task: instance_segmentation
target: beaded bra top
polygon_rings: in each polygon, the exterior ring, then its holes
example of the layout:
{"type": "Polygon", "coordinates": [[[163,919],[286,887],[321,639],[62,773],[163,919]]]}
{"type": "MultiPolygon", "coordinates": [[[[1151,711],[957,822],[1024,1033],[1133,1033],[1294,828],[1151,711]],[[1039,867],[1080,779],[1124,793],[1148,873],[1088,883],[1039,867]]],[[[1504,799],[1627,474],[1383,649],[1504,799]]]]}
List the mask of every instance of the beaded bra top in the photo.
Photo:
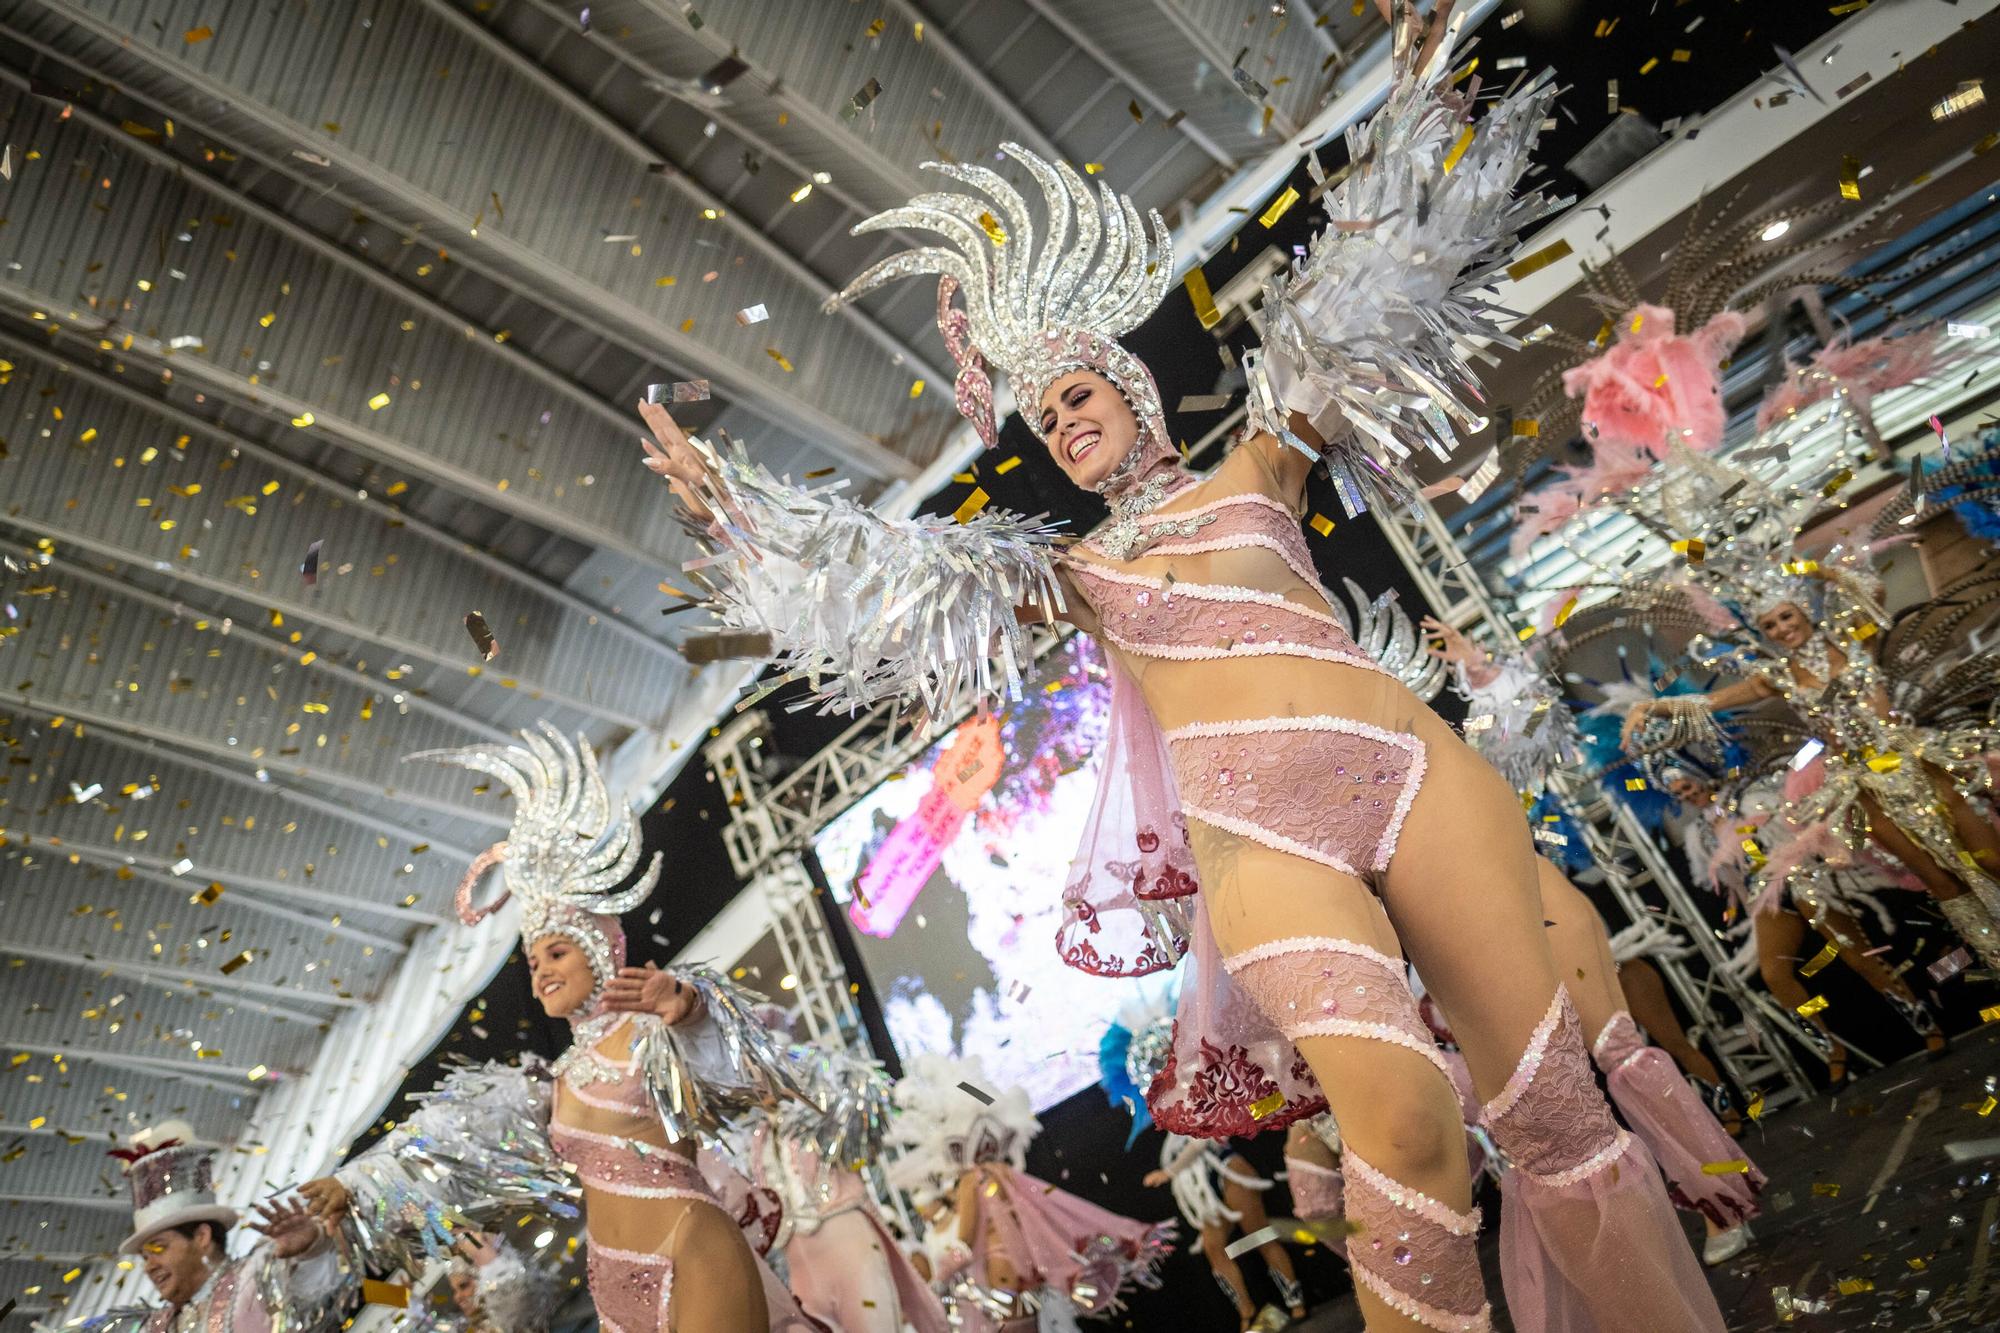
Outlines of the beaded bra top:
{"type": "MultiPolygon", "coordinates": [[[[1218,565],[1228,582],[1193,582],[1166,575],[1143,574],[1096,560],[1071,557],[1064,566],[1078,580],[1099,617],[1104,639],[1134,656],[1183,661],[1271,655],[1294,656],[1383,672],[1330,613],[1296,603],[1276,590],[1289,582],[1271,563],[1273,556],[1298,580],[1317,590],[1322,587],[1296,517],[1284,504],[1258,491],[1227,494],[1190,508],[1136,517],[1145,538],[1139,558],[1227,552],[1243,553],[1218,565]]],[[[1125,563],[1093,535],[1079,549],[1125,563]]]]}

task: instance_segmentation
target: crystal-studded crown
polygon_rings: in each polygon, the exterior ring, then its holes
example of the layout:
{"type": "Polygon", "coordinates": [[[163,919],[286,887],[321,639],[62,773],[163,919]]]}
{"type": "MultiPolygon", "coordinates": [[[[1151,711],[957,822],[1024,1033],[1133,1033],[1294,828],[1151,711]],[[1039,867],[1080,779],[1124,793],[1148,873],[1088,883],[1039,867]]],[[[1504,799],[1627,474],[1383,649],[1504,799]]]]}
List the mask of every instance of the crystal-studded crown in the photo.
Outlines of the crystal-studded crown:
{"type": "Polygon", "coordinates": [[[646,872],[627,889],[616,888],[638,867],[643,843],[632,811],[612,804],[592,749],[580,735],[574,744],[546,720],[518,733],[523,744],[420,752],[406,757],[468,768],[500,780],[512,794],[516,806],[508,838],[480,855],[459,885],[456,904],[461,921],[474,925],[515,896],[522,901],[521,932],[524,943],[553,932],[575,939],[584,949],[601,984],[622,961],[622,939],[612,938],[617,916],[645,901],[657,883],[662,857],[656,852],[646,872]],[[480,876],[496,863],[502,867],[504,889],[494,901],[480,906],[473,899],[480,876]]]}
{"type": "MultiPolygon", "coordinates": [[[[905,228],[935,232],[945,243],[901,251],[873,264],[825,303],[830,311],[896,279],[928,274],[941,277],[942,306],[949,307],[953,287],[965,293],[964,316],[941,310],[940,323],[956,358],[974,372],[963,343],[1015,379],[1018,400],[1031,403],[1059,375],[1084,367],[1105,372],[1129,398],[1142,423],[1165,435],[1157,389],[1145,367],[1115,342],[1156,310],[1173,278],[1172,242],[1159,212],[1150,209],[1151,239],[1134,203],[1100,181],[1097,195],[1068,163],[1048,161],[1016,143],[1002,143],[999,150],[1025,167],[1041,190],[1047,237],[1038,249],[1036,219],[1027,201],[1000,175],[987,167],[930,162],[923,166],[983,193],[926,193],[856,224],[854,234],[905,228]]],[[[976,415],[965,403],[965,375],[961,375],[961,410],[976,415]]],[[[990,443],[990,419],[981,426],[990,443]]]]}

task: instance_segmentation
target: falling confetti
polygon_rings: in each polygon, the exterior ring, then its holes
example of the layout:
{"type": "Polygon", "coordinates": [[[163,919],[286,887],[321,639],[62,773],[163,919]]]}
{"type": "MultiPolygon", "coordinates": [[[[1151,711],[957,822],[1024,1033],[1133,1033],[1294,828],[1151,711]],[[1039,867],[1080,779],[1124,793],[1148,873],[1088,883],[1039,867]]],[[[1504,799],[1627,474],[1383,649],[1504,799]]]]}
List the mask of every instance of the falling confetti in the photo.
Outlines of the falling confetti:
{"type": "Polygon", "coordinates": [[[1573,249],[1567,240],[1558,240],[1552,244],[1521,258],[1507,267],[1506,272],[1511,280],[1518,282],[1571,254],[1573,249]]]}
{"type": "Polygon", "coordinates": [[[499,645],[482,614],[476,611],[465,615],[464,623],[483,661],[491,662],[499,653],[499,645]]]}
{"type": "Polygon", "coordinates": [[[303,583],[309,587],[316,585],[320,564],[322,540],[314,540],[307,549],[301,564],[301,575],[303,583]]]}
{"type": "Polygon", "coordinates": [[[1300,196],[1296,188],[1288,185],[1282,193],[1259,216],[1258,221],[1266,229],[1273,227],[1290,209],[1298,200],[1300,196]]]}
{"type": "Polygon", "coordinates": [[[992,1105],[995,1099],[987,1092],[967,1082],[960,1082],[957,1087],[984,1105],[992,1105]]]}
{"type": "Polygon", "coordinates": [[[771,636],[764,633],[737,631],[696,632],[687,636],[681,647],[682,655],[690,664],[701,665],[724,660],[758,660],[771,656],[773,649],[771,636]]]}
{"type": "Polygon", "coordinates": [[[1221,315],[1215,304],[1206,276],[1200,266],[1189,270],[1184,279],[1184,285],[1192,302],[1195,314],[1204,329],[1213,329],[1220,321],[1221,315]]]}
{"type": "Polygon", "coordinates": [[[877,78],[871,77],[862,87],[853,94],[843,112],[844,118],[852,120],[876,100],[882,92],[882,86],[877,78]]]}
{"type": "Polygon", "coordinates": [[[739,325],[748,326],[767,321],[769,317],[767,309],[764,304],[757,304],[738,310],[734,316],[739,325]]]}
{"type": "Polygon", "coordinates": [[[696,85],[709,94],[717,94],[749,70],[748,64],[732,53],[698,76],[696,85]]]}

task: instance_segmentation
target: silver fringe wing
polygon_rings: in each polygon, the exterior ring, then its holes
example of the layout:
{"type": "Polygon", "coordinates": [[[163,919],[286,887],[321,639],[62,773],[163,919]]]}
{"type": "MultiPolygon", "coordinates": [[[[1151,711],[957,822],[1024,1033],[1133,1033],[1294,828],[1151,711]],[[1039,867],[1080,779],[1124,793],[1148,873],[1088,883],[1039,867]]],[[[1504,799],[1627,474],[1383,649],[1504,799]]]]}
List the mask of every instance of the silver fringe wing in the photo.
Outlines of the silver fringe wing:
{"type": "Polygon", "coordinates": [[[1448,462],[1459,432],[1482,429],[1481,395],[1467,356],[1474,341],[1518,346],[1498,322],[1507,313],[1480,295],[1515,248],[1520,232],[1557,207],[1537,189],[1520,189],[1533,146],[1556,91],[1548,71],[1518,84],[1477,121],[1469,119],[1473,93],[1453,89],[1451,41],[1446,41],[1423,71],[1412,68],[1422,35],[1406,28],[1397,35],[1397,77],[1380,112],[1347,134],[1350,174],[1323,194],[1330,224],[1311,242],[1306,258],[1266,283],[1262,349],[1249,364],[1251,424],[1306,450],[1287,425],[1294,410],[1313,420],[1329,447],[1323,451],[1350,516],[1366,509],[1370,492],[1402,500],[1417,490],[1406,468],[1420,452],[1448,462]]]}
{"type": "Polygon", "coordinates": [[[675,966],[674,975],[701,995],[704,1020],[676,1026],[640,1018],[640,1034],[633,1044],[633,1058],[669,1140],[711,1142],[721,1136],[731,1120],[769,1103],[796,1100],[813,1106],[812,1093],[793,1068],[785,1046],[755,1017],[751,1007],[763,998],[732,983],[707,966],[675,966]]]}
{"type": "Polygon", "coordinates": [[[1326,589],[1328,603],[1336,620],[1364,652],[1426,702],[1438,695],[1449,676],[1446,664],[1424,652],[1423,641],[1392,589],[1372,599],[1350,577],[1342,580],[1353,608],[1326,589]]]}
{"type": "Polygon", "coordinates": [[[451,1070],[434,1089],[411,1096],[419,1108],[335,1174],[353,1198],[346,1225],[352,1249],[375,1269],[419,1271],[427,1259],[447,1257],[462,1230],[508,1228],[524,1213],[569,1219],[578,1215],[579,1189],[556,1155],[548,1136],[551,1096],[546,1070],[533,1060],[521,1066],[490,1063],[451,1070]]]}
{"type": "Polygon", "coordinates": [[[1016,620],[1016,607],[1038,607],[1052,616],[1065,606],[1053,563],[1056,526],[991,508],[961,521],[935,515],[890,520],[840,494],[845,482],[809,489],[774,477],[736,446],[716,453],[729,508],[718,492],[712,512],[729,515],[705,535],[717,552],[685,567],[704,586],[707,606],[724,629],[764,636],[783,671],[752,699],[793,681],[804,680],[821,712],[851,712],[884,700],[918,701],[935,721],[949,722],[984,700],[1021,698],[1023,672],[1033,660],[1028,632],[1016,620]]]}

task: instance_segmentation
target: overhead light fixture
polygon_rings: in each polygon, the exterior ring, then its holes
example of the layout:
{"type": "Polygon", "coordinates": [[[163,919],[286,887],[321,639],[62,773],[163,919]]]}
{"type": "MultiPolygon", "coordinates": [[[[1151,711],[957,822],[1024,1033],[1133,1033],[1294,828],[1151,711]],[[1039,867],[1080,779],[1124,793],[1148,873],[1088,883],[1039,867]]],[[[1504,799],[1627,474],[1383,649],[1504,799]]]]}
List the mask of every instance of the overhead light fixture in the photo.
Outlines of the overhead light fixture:
{"type": "Polygon", "coordinates": [[[779,983],[781,989],[785,991],[795,990],[798,984],[798,980],[795,974],[787,973],[781,979],[779,983]]]}
{"type": "Polygon", "coordinates": [[[1774,241],[1780,238],[1788,232],[1791,224],[1789,219],[1780,218],[1767,225],[1761,234],[1761,239],[1767,242],[1774,241]]]}

